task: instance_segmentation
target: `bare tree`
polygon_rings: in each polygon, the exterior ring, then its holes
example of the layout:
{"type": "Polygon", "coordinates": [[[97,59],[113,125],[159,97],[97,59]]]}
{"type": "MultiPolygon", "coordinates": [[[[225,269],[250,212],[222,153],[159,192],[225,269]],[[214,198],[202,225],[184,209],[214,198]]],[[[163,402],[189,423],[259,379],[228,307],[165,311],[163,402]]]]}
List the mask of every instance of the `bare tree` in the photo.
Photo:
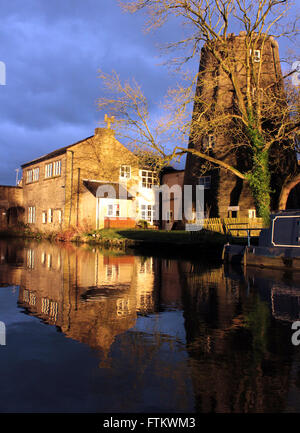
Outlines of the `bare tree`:
{"type": "MultiPolygon", "coordinates": [[[[293,22],[288,22],[289,12],[293,2],[286,0],[172,0],[125,0],[120,2],[124,10],[133,13],[143,9],[147,12],[149,18],[146,24],[147,31],[161,26],[171,17],[177,18],[185,25],[186,33],[184,38],[169,44],[168,48],[185,50],[184,58],[175,57],[175,63],[183,63],[198,54],[200,49],[208,60],[188,86],[180,86],[174,91],[169,93],[173,98],[169,106],[177,109],[165,121],[154,125],[150,121],[146,99],[137,83],[118,87],[120,99],[99,99],[99,107],[110,106],[115,113],[119,111],[120,116],[131,131],[138,132],[141,143],[145,144],[166,160],[176,159],[187,153],[192,154],[206,161],[206,167],[215,166],[228,170],[249,184],[256,203],[258,215],[267,219],[270,211],[270,180],[272,167],[270,155],[275,147],[279,155],[281,150],[295,147],[295,137],[299,131],[299,93],[284,84],[286,77],[281,76],[280,63],[274,60],[279,68],[275,79],[270,80],[266,79],[263,58],[270,44],[276,44],[275,38],[283,37],[294,38],[298,33],[298,17],[292,16],[293,22]],[[203,140],[211,133],[221,143],[224,138],[224,130],[233,132],[230,153],[235,154],[239,148],[247,151],[250,159],[250,165],[243,170],[237,168],[232,159],[225,158],[222,152],[212,151],[205,144],[203,140]],[[238,56],[233,52],[234,35],[230,33],[234,29],[240,29],[242,54],[238,56]],[[221,75],[223,82],[219,103],[211,95],[221,75]],[[188,148],[182,144],[178,144],[178,133],[182,133],[185,138],[188,133],[193,145],[188,148]],[[197,85],[192,118],[186,119],[192,98],[193,83],[197,85]],[[162,139],[171,130],[170,138],[176,143],[171,152],[162,139]],[[218,76],[214,76],[214,71],[218,71],[218,76]],[[230,93],[230,100],[225,98],[230,93]]],[[[116,74],[111,78],[119,80],[116,74]]],[[[110,80],[106,75],[106,85],[110,80]]]]}

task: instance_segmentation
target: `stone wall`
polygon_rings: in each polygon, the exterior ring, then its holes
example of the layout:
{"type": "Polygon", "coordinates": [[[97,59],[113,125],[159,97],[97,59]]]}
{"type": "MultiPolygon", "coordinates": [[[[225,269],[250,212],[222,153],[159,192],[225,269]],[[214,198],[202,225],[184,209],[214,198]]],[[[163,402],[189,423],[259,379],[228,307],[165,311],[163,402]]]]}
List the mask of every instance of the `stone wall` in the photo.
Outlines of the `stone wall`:
{"type": "Polygon", "coordinates": [[[23,221],[24,216],[23,199],[23,188],[16,186],[0,186],[0,229],[6,229],[12,227],[16,225],[18,221],[23,221]]]}
{"type": "MultiPolygon", "coordinates": [[[[210,217],[221,217],[234,216],[229,214],[231,208],[239,208],[238,216],[243,217],[248,216],[248,211],[255,208],[251,192],[246,182],[237,177],[227,170],[213,165],[209,165],[201,158],[188,154],[186,162],[185,179],[184,184],[197,184],[199,176],[211,176],[211,183],[210,188],[205,189],[205,207],[206,215],[210,217]]],[[[194,113],[205,112],[209,119],[221,113],[232,112],[235,108],[234,95],[232,83],[221,67],[219,66],[211,52],[204,46],[202,50],[199,71],[199,79],[196,91],[194,113]]],[[[243,145],[242,136],[237,136],[234,123],[225,120],[219,126],[214,138],[214,147],[209,151],[210,155],[244,172],[248,171],[251,167],[250,151],[243,145]]],[[[261,67],[261,78],[260,87],[265,88],[274,83],[278,83],[278,92],[282,92],[281,81],[282,76],[277,42],[270,36],[265,42],[264,48],[261,54],[261,61],[254,66],[261,67]]],[[[272,207],[277,209],[279,196],[285,177],[295,170],[296,164],[296,154],[290,148],[285,151],[284,157],[279,157],[278,150],[274,149],[271,153],[270,158],[274,165],[271,185],[274,192],[272,196],[272,207]]],[[[230,59],[235,65],[239,87],[244,95],[246,90],[245,55],[245,36],[241,34],[238,36],[230,35],[226,41],[230,59]]],[[[197,149],[203,152],[205,142],[209,133],[207,131],[189,143],[189,147],[197,149]]],[[[251,89],[256,92],[256,87],[251,89]]]]}

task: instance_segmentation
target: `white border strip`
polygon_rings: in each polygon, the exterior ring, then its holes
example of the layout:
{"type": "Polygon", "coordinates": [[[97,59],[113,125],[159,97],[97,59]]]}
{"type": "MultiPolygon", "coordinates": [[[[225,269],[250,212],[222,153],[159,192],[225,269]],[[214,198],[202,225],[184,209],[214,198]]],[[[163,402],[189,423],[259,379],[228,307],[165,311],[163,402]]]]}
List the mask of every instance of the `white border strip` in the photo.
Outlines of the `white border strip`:
{"type": "Polygon", "coordinates": [[[300,215],[296,216],[293,216],[283,215],[281,216],[277,216],[273,219],[272,224],[272,234],[271,241],[274,246],[287,247],[300,247],[300,245],[287,245],[277,244],[275,243],[273,237],[274,239],[274,223],[276,219],[283,218],[298,218],[300,221],[300,215]]]}

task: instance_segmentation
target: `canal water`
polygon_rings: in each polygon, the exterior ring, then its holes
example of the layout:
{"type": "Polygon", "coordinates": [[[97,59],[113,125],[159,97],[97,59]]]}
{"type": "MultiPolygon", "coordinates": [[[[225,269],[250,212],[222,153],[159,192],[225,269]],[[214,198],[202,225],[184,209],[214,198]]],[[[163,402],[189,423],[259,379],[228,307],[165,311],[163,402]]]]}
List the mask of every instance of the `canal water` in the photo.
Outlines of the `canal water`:
{"type": "Polygon", "coordinates": [[[144,412],[179,413],[240,412],[300,412],[300,346],[293,345],[291,324],[299,319],[300,275],[256,269],[249,270],[225,268],[222,263],[209,262],[200,257],[194,259],[174,258],[159,255],[143,256],[138,254],[107,251],[88,246],[58,245],[45,242],[1,241],[0,246],[0,320],[2,324],[0,354],[0,412],[117,412],[121,413],[144,412]]]}

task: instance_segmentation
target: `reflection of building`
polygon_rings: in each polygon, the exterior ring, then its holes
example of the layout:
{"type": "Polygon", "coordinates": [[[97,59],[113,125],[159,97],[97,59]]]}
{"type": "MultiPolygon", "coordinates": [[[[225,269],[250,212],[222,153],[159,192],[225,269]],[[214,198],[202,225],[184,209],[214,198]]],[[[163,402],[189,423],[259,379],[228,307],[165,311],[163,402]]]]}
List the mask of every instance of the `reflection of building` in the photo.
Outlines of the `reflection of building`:
{"type": "Polygon", "coordinates": [[[21,265],[23,265],[23,256],[22,252],[20,248],[18,239],[12,239],[9,243],[4,240],[0,240],[0,287],[7,286],[20,285],[22,270],[21,265]]]}
{"type": "MultiPolygon", "coordinates": [[[[9,243],[0,242],[1,263],[0,270],[5,269],[6,275],[1,275],[1,283],[20,284],[19,306],[46,323],[56,325],[65,335],[100,351],[105,358],[109,351],[109,374],[106,378],[117,392],[104,397],[106,408],[136,410],[139,403],[145,409],[145,389],[151,396],[151,410],[156,411],[163,407],[171,410],[177,407],[180,411],[219,412],[270,412],[285,410],[288,390],[295,390],[291,384],[291,376],[296,380],[297,371],[291,372],[291,364],[298,365],[298,359],[290,340],[290,327],[271,316],[270,287],[260,289],[252,277],[247,280],[236,272],[230,279],[222,268],[210,269],[205,263],[149,257],[138,257],[130,255],[107,255],[100,251],[71,246],[60,247],[45,243],[26,243],[25,248],[13,249],[9,243]],[[24,264],[16,273],[15,263],[24,264]]],[[[103,370],[92,374],[99,392],[103,396],[103,370]]],[[[295,280],[288,287],[296,286],[295,280]]],[[[100,366],[108,366],[106,361],[100,366]]]]}
{"type": "Polygon", "coordinates": [[[40,245],[30,245],[24,249],[24,268],[21,275],[19,299],[19,305],[29,313],[37,316],[47,323],[59,326],[66,336],[87,344],[107,354],[116,336],[134,326],[136,321],[137,311],[153,312],[153,275],[151,258],[141,263],[140,258],[128,255],[115,256],[89,251],[83,248],[74,248],[69,246],[65,249],[49,244],[44,243],[40,245]],[[141,269],[144,277],[141,282],[141,269]]]}
{"type": "Polygon", "coordinates": [[[300,278],[297,272],[288,272],[284,270],[252,268],[250,267],[246,272],[246,278],[253,287],[257,288],[264,297],[270,306],[272,312],[272,316],[278,320],[286,322],[292,322],[300,319],[300,278]]]}
{"type": "Polygon", "coordinates": [[[151,257],[149,258],[141,258],[137,266],[136,282],[137,298],[137,310],[139,313],[143,313],[147,314],[155,312],[154,283],[154,269],[153,258],[151,257]]]}

